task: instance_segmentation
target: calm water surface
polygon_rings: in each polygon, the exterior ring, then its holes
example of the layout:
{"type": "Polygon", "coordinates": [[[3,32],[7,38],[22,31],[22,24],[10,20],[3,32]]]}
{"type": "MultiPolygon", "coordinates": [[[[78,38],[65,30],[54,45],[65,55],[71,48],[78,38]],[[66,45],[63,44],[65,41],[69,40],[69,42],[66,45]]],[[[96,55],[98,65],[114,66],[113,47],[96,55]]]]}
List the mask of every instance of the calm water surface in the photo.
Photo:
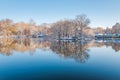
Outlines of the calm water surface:
{"type": "Polygon", "coordinates": [[[95,40],[87,42],[83,42],[77,41],[79,42],[55,41],[50,41],[39,39],[15,39],[17,40],[9,39],[1,39],[0,42],[0,80],[12,80],[17,79],[15,80],[28,79],[28,80],[32,79],[47,80],[45,79],[54,80],[58,79],[60,80],[65,79],[65,80],[69,79],[69,80],[73,79],[74,80],[85,79],[89,80],[93,79],[102,80],[120,80],[120,45],[119,40],[99,41],[95,41],[95,40]]]}

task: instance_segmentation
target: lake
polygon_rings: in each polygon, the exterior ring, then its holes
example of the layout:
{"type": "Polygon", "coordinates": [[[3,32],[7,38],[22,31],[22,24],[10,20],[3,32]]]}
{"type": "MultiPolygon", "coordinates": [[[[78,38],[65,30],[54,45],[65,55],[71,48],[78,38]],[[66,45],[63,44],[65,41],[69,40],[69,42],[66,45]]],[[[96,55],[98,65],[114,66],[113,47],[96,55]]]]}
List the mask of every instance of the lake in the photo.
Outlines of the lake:
{"type": "Polygon", "coordinates": [[[120,80],[120,40],[108,40],[104,41],[102,40],[82,41],[73,42],[71,41],[56,41],[52,40],[36,39],[0,39],[0,80],[29,80],[33,79],[46,80],[46,79],[51,80],[78,80],[82,80],[86,79],[89,80],[93,79],[96,80],[120,80]]]}

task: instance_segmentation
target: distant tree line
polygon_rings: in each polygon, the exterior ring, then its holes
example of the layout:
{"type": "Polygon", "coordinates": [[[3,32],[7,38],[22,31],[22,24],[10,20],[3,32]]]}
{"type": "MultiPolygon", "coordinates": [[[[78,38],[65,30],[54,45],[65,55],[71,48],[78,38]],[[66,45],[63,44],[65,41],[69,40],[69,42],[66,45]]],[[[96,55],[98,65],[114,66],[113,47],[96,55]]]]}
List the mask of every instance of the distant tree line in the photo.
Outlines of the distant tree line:
{"type": "Polygon", "coordinates": [[[94,27],[94,31],[95,33],[106,34],[120,34],[120,23],[117,23],[111,27],[107,27],[105,28],[101,27],[97,27],[96,30],[94,27]]]}
{"type": "Polygon", "coordinates": [[[54,23],[48,24],[44,23],[40,25],[36,25],[36,23],[31,19],[28,23],[22,22],[18,22],[16,23],[9,19],[6,19],[0,20],[0,37],[15,37],[13,36],[20,37],[35,37],[39,35],[48,35],[57,39],[66,38],[73,38],[77,39],[81,38],[81,39],[85,37],[90,37],[90,36],[92,37],[96,34],[94,33],[106,34],[110,34],[108,33],[112,34],[116,33],[116,34],[120,33],[120,23],[116,23],[112,28],[108,27],[105,30],[103,27],[91,28],[89,27],[90,21],[88,17],[86,15],[82,14],[83,15],[78,15],[73,19],[66,19],[58,21],[54,23]]]}
{"type": "Polygon", "coordinates": [[[23,22],[14,23],[12,20],[8,19],[3,19],[5,20],[0,20],[0,36],[5,37],[17,36],[18,37],[24,37],[22,36],[29,37],[35,35],[42,34],[40,33],[45,34],[47,34],[45,35],[50,34],[50,29],[44,25],[44,27],[42,23],[42,25],[36,25],[34,21],[33,20],[29,20],[31,21],[27,23],[23,22]]]}

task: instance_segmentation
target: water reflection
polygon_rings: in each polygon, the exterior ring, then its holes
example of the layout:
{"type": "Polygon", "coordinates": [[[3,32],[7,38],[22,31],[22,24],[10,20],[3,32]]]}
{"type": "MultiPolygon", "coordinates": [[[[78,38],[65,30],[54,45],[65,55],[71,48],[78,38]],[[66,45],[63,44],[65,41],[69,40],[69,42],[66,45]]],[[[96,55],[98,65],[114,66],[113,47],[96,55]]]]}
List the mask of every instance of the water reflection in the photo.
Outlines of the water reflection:
{"type": "Polygon", "coordinates": [[[52,42],[52,43],[50,47],[51,50],[57,54],[61,55],[59,56],[64,56],[66,58],[73,58],[77,61],[84,62],[89,58],[89,54],[88,53],[89,51],[86,46],[87,46],[87,43],[77,42],[72,42],[66,41],[68,42],[61,41],[57,41],[59,42],[52,42]]]}
{"type": "Polygon", "coordinates": [[[27,39],[29,38],[25,39],[14,39],[6,38],[4,39],[0,39],[0,53],[4,55],[8,55],[6,56],[12,55],[13,51],[21,52],[22,53],[27,51],[32,54],[34,54],[34,52],[37,48],[45,50],[46,49],[48,49],[46,48],[50,46],[50,42],[44,40],[36,39],[27,39]]]}
{"type": "Polygon", "coordinates": [[[15,51],[22,53],[26,52],[26,51],[33,55],[34,54],[36,49],[46,50],[50,50],[61,57],[72,59],[76,60],[74,61],[78,61],[82,63],[83,63],[90,58],[90,53],[89,55],[90,49],[90,48],[95,47],[101,47],[103,46],[110,47],[117,52],[120,50],[120,44],[119,40],[110,40],[106,41],[104,40],[100,41],[100,40],[83,42],[81,41],[74,42],[70,41],[50,41],[42,39],[32,39],[28,38],[24,39],[11,39],[7,38],[5,39],[0,39],[0,53],[3,55],[9,56],[13,54],[14,50],[15,51]]]}
{"type": "Polygon", "coordinates": [[[115,51],[117,52],[120,51],[120,40],[116,40],[118,39],[114,40],[96,40],[94,44],[97,44],[97,47],[102,47],[103,46],[110,47],[115,51]]]}

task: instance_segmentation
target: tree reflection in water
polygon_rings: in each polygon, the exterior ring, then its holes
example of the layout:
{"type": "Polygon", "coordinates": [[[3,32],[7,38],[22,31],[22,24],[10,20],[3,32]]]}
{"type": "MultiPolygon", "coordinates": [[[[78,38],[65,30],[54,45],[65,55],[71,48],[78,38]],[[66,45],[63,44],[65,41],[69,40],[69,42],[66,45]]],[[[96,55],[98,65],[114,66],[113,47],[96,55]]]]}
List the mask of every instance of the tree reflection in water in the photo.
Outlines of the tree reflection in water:
{"type": "Polygon", "coordinates": [[[78,41],[74,42],[70,41],[50,41],[42,39],[29,39],[31,38],[20,39],[4,38],[3,40],[1,37],[0,42],[0,54],[8,56],[12,55],[14,51],[16,51],[24,54],[25,51],[26,53],[26,51],[31,54],[33,55],[35,53],[36,49],[40,49],[45,51],[46,50],[52,50],[52,51],[60,56],[61,56],[65,58],[73,59],[82,63],[86,62],[87,58],[88,60],[90,56],[89,53],[91,47],[104,47],[102,46],[110,47],[117,52],[120,51],[120,40],[110,41],[92,41],[86,42],[78,41]]]}
{"type": "Polygon", "coordinates": [[[100,47],[104,46],[109,47],[111,47],[114,51],[115,49],[115,53],[116,52],[120,51],[120,39],[117,39],[113,40],[103,40],[99,41],[101,40],[95,40],[97,41],[93,44],[96,44],[100,47]]]}
{"type": "Polygon", "coordinates": [[[28,38],[22,39],[17,39],[7,38],[3,38],[5,39],[0,39],[0,53],[3,55],[8,55],[6,56],[12,55],[13,51],[15,51],[23,53],[27,51],[28,52],[31,54],[35,54],[34,53],[37,48],[39,49],[46,50],[48,46],[49,47],[50,46],[50,42],[48,41],[44,41],[40,39],[32,39],[28,38]]]}
{"type": "Polygon", "coordinates": [[[61,55],[59,56],[64,56],[66,58],[72,58],[76,60],[76,61],[85,62],[89,57],[89,53],[88,55],[89,50],[85,47],[86,45],[86,43],[78,42],[74,42],[66,41],[68,42],[64,41],[66,42],[62,41],[54,41],[56,42],[52,42],[50,49],[57,54],[61,55]]]}

